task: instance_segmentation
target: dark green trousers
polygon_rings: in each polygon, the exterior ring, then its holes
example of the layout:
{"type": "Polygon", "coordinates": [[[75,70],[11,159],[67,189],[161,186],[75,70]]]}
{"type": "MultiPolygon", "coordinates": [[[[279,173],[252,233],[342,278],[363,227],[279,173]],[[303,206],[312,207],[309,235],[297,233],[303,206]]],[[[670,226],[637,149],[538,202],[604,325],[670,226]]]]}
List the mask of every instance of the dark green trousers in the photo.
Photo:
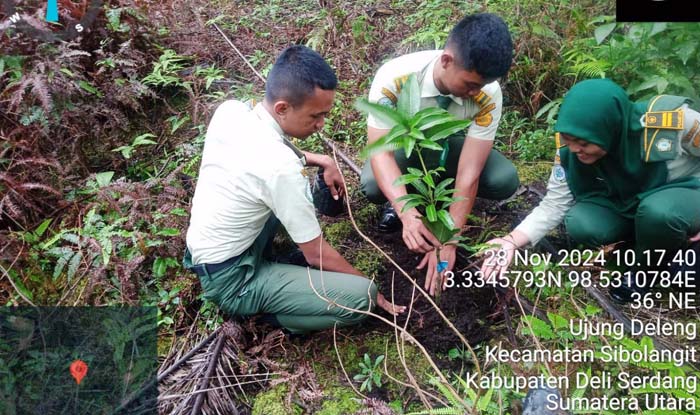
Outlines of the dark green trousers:
{"type": "MultiPolygon", "coordinates": [[[[369,311],[376,305],[377,287],[373,282],[366,278],[354,275],[325,271],[298,266],[271,262],[265,259],[263,254],[271,245],[271,241],[279,225],[279,221],[273,216],[266,224],[263,230],[250,248],[245,251],[237,262],[229,267],[211,274],[205,271],[205,275],[199,277],[205,298],[215,303],[227,314],[244,316],[264,313],[274,315],[281,326],[293,333],[302,333],[331,327],[337,322],[339,326],[355,324],[363,320],[367,314],[348,311],[336,306],[338,304],[355,309],[369,311]],[[314,293],[314,289],[321,295],[329,299],[330,303],[320,298],[314,293]]],[[[191,257],[187,251],[184,260],[185,267],[192,268],[191,257]]]]}
{"type": "Polygon", "coordinates": [[[641,200],[634,218],[626,218],[607,208],[587,202],[576,203],[569,211],[564,219],[567,231],[576,242],[588,246],[596,247],[624,240],[635,240],[636,249],[641,252],[648,249],[664,249],[670,252],[687,247],[689,238],[700,231],[700,189],[672,188],[653,193],[641,200]]]}
{"type": "MultiPolygon", "coordinates": [[[[495,200],[503,200],[514,194],[520,184],[515,167],[510,161],[497,151],[492,149],[479,178],[478,197],[495,200]]],[[[378,186],[369,161],[364,164],[361,175],[361,189],[364,194],[371,202],[379,204],[386,202],[386,199],[378,186]]],[[[445,165],[446,171],[442,173],[442,178],[456,178],[459,159],[464,141],[464,135],[454,135],[449,138],[449,150],[445,165]]],[[[421,168],[419,159],[415,153],[407,160],[404,150],[398,150],[393,153],[396,161],[403,174],[407,172],[407,167],[421,168]]],[[[423,155],[427,168],[431,169],[439,167],[440,151],[425,150],[423,155]]]]}

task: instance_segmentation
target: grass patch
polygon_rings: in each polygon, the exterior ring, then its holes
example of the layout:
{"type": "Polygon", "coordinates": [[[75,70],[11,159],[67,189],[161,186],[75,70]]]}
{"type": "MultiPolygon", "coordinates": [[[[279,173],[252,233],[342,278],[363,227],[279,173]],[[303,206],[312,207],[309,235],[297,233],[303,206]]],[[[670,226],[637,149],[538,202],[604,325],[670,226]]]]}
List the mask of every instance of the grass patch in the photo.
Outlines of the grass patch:
{"type": "Polygon", "coordinates": [[[552,161],[524,162],[514,161],[514,164],[517,170],[521,183],[527,185],[539,182],[546,182],[548,179],[552,169],[552,161]]]}

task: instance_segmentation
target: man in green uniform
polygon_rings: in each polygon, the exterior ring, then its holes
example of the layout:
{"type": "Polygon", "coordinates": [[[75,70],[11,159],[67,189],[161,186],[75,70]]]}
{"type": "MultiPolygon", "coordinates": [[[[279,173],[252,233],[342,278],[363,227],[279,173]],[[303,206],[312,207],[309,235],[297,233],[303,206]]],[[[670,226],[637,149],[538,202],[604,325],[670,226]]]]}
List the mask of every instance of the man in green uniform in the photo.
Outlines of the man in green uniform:
{"type": "Polygon", "coordinates": [[[403,307],[394,307],[379,294],[375,285],[352,266],[324,240],[315,213],[304,166],[318,166],[324,168],[324,180],[335,197],[342,192],[342,181],[332,159],[327,156],[299,151],[288,140],[289,135],[302,139],[320,130],[333,104],[337,79],[331,68],[316,52],[301,46],[291,46],[281,53],[269,74],[264,102],[252,107],[238,101],[227,101],[219,106],[208,127],[197,186],[192,203],[192,214],[187,236],[186,266],[198,275],[206,298],[214,302],[227,314],[244,316],[263,313],[290,332],[299,333],[340,325],[356,324],[367,315],[346,308],[368,311],[377,305],[391,313],[403,312],[403,307]],[[271,242],[279,224],[283,225],[310,265],[321,270],[268,261],[271,242]]]}
{"type": "MultiPolygon", "coordinates": [[[[622,88],[610,80],[596,79],[577,83],[564,97],[556,125],[558,148],[553,170],[548,183],[546,195],[539,206],[507,236],[489,241],[507,252],[507,261],[498,264],[494,261],[486,261],[481,272],[488,278],[506,270],[515,249],[536,243],[547,233],[563,221],[570,236],[579,243],[593,248],[620,241],[634,240],[641,271],[656,267],[658,258],[643,252],[665,252],[664,265],[671,261],[675,252],[700,239],[700,114],[688,107],[689,100],[683,97],[663,95],[641,102],[632,102],[622,88]]],[[[613,296],[622,301],[628,301],[632,292],[641,289],[633,283],[612,292],[613,296]]]]}
{"type": "MultiPolygon", "coordinates": [[[[443,154],[436,151],[428,155],[426,162],[428,169],[441,165],[446,168],[445,177],[455,178],[455,196],[463,199],[451,205],[449,210],[456,227],[463,228],[477,196],[500,200],[511,196],[519,186],[517,173],[512,163],[494,149],[493,144],[502,111],[502,93],[497,79],[505,75],[511,66],[513,49],[510,34],[504,21],[497,16],[485,13],[467,16],[456,25],[449,36],[444,50],[421,51],[396,58],[381,66],[374,79],[369,94],[369,101],[395,107],[403,82],[414,73],[420,85],[421,97],[420,109],[438,106],[445,109],[458,119],[471,119],[472,123],[466,132],[445,139],[442,145],[448,150],[443,154]]],[[[402,150],[375,154],[365,165],[361,177],[362,190],[370,201],[378,203],[390,202],[391,206],[386,209],[380,222],[380,229],[393,230],[402,224],[404,241],[408,248],[425,256],[419,268],[428,266],[425,287],[433,295],[439,276],[434,247],[440,244],[420,219],[421,215],[415,208],[402,211],[404,202],[395,201],[409,191],[404,185],[394,186],[395,180],[410,167],[419,167],[419,160],[415,153],[408,160],[402,150]]],[[[388,133],[393,126],[370,115],[368,119],[368,143],[373,143],[388,133]]],[[[455,245],[448,245],[442,249],[441,258],[448,263],[446,271],[452,270],[456,256],[455,245]]]]}

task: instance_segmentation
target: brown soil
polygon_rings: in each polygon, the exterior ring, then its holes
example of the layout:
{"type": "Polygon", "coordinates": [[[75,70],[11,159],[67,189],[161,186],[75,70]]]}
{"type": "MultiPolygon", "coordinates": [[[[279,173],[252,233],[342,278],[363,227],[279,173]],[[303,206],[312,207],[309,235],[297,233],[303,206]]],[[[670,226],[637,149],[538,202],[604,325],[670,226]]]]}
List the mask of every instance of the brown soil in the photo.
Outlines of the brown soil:
{"type": "MultiPolygon", "coordinates": [[[[411,315],[407,330],[427,349],[436,354],[444,353],[458,345],[460,341],[424,296],[419,293],[409,281],[392,267],[383,277],[380,283],[380,290],[387,298],[391,299],[391,283],[392,273],[395,273],[393,298],[396,303],[409,306],[412,296],[414,296],[411,315]]],[[[491,337],[489,326],[497,321],[488,322],[487,316],[493,313],[497,300],[492,289],[468,289],[455,287],[446,290],[439,296],[439,306],[445,315],[472,345],[477,344],[491,337]]],[[[423,258],[399,245],[394,253],[394,260],[414,277],[422,288],[425,281],[425,270],[414,269],[423,258]]],[[[400,233],[377,236],[377,240],[387,244],[396,244],[401,237],[400,233]]],[[[408,316],[404,313],[397,318],[397,323],[403,326],[408,316]]],[[[371,325],[375,324],[384,331],[386,324],[373,319],[371,325]]],[[[465,266],[464,260],[459,259],[455,269],[465,266]]]]}
{"type": "MultiPolygon", "coordinates": [[[[377,279],[380,290],[388,300],[392,298],[392,275],[394,275],[393,298],[397,304],[409,305],[414,295],[412,310],[407,329],[438,361],[439,365],[447,367],[454,366],[445,356],[449,350],[460,346],[460,340],[424,296],[417,291],[404,275],[387,261],[386,271],[377,279]]],[[[445,315],[473,347],[503,333],[505,325],[499,295],[491,288],[472,288],[454,287],[444,291],[440,297],[438,305],[445,315]]],[[[477,199],[473,213],[481,221],[488,223],[488,229],[508,230],[521,221],[524,216],[540,199],[535,193],[526,192],[507,204],[477,199]]],[[[376,223],[371,221],[362,228],[363,232],[383,249],[422,287],[425,281],[425,270],[415,269],[422,259],[422,255],[411,252],[403,244],[400,231],[392,234],[384,234],[377,231],[376,223]]],[[[460,248],[454,270],[457,275],[475,260],[460,248]]],[[[386,331],[392,329],[377,319],[369,319],[362,329],[386,331]]],[[[474,225],[466,233],[472,240],[469,244],[477,242],[484,229],[473,221],[474,225]]],[[[397,317],[397,323],[402,326],[406,323],[407,314],[397,317]]],[[[380,310],[381,315],[391,320],[391,315],[380,310]]],[[[490,239],[496,235],[484,239],[490,239]]]]}

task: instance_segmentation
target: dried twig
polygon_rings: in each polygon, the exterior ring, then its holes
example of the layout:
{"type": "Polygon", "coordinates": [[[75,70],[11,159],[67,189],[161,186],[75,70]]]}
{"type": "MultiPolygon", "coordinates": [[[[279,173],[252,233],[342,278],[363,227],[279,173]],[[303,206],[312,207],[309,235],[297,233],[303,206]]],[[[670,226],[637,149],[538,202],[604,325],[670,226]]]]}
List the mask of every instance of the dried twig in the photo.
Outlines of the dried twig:
{"type": "MultiPolygon", "coordinates": [[[[196,391],[197,395],[192,411],[192,415],[199,415],[201,410],[209,383],[210,378],[213,373],[218,361],[221,351],[226,340],[226,335],[220,334],[214,349],[214,353],[209,358],[209,365],[203,378],[201,379],[196,391]]],[[[233,414],[237,415],[237,411],[233,414]]]]}
{"type": "MultiPolygon", "coordinates": [[[[422,352],[437,375],[443,383],[455,396],[459,396],[440,369],[437,366],[423,345],[407,331],[384,317],[370,311],[357,309],[340,304],[329,298],[322,296],[316,289],[311,276],[310,269],[307,269],[309,284],[316,296],[329,304],[329,306],[335,306],[348,311],[367,315],[376,318],[392,327],[398,329],[401,333],[401,335],[406,337],[410,341],[422,352]]],[[[461,402],[466,406],[466,402],[461,402]]]]}
{"type": "Polygon", "coordinates": [[[217,31],[221,34],[228,43],[234,50],[243,60],[247,65],[253,72],[264,83],[266,82],[265,78],[260,74],[248,60],[232,42],[219,27],[215,22],[213,25],[217,31]]]}
{"type": "MultiPolygon", "coordinates": [[[[405,357],[405,345],[403,337],[399,336],[398,330],[394,328],[397,353],[400,361],[403,367],[411,385],[417,393],[420,399],[427,408],[432,409],[432,407],[429,402],[425,397],[425,391],[422,390],[418,384],[412,372],[407,365],[405,357]]],[[[404,330],[406,330],[413,307],[415,292],[415,285],[412,291],[411,299],[409,303],[409,307],[406,320],[404,326],[404,330]]],[[[395,273],[392,273],[391,286],[391,300],[394,304],[394,289],[395,273]]],[[[393,320],[396,328],[397,326],[396,315],[393,315],[393,320]]],[[[386,359],[384,360],[385,372],[388,374],[386,359]]]]}
{"type": "Polygon", "coordinates": [[[337,323],[333,327],[333,337],[334,349],[343,373],[347,381],[356,394],[366,399],[368,398],[358,390],[353,383],[344,367],[337,345],[336,337],[336,333],[337,323]]]}
{"type": "Polygon", "coordinates": [[[176,362],[168,368],[162,372],[158,374],[157,379],[159,382],[163,380],[171,373],[178,368],[203,347],[207,344],[221,332],[223,326],[220,326],[206,338],[199,343],[195,346],[187,353],[176,362]]]}

